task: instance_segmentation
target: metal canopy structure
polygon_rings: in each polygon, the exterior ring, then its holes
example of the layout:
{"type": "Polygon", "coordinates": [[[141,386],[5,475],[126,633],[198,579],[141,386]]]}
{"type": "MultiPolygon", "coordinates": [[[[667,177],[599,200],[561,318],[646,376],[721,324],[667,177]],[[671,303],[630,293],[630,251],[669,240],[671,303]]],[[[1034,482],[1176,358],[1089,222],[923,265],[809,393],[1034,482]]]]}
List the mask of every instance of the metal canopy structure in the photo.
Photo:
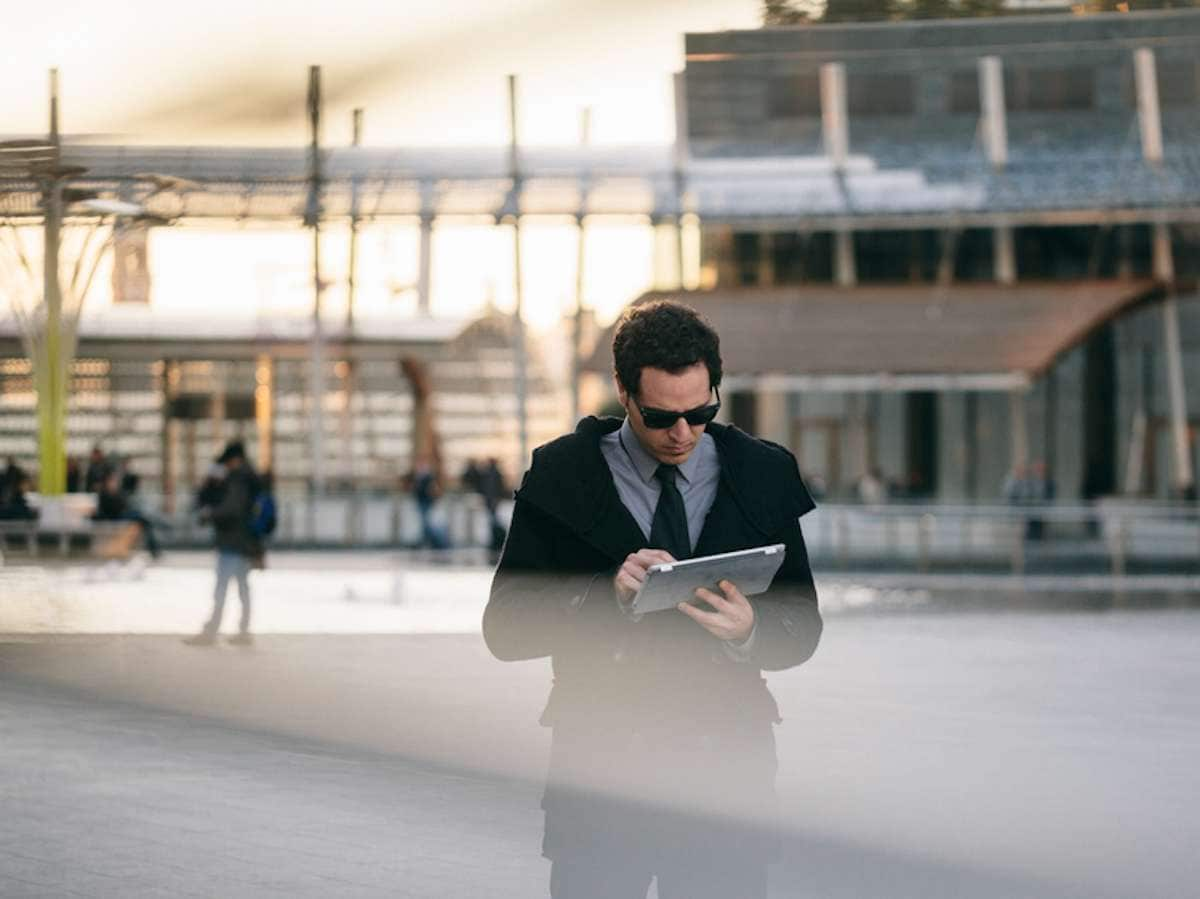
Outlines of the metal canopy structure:
{"type": "MultiPolygon", "coordinates": [[[[881,390],[886,391],[937,390],[1009,391],[1026,389],[1062,355],[1122,310],[1162,293],[1151,281],[1098,281],[1069,284],[1022,284],[1016,287],[982,284],[880,286],[855,288],[807,287],[788,289],[752,288],[644,295],[637,303],[669,298],[682,300],[705,316],[720,334],[727,385],[732,389],[754,386],[813,391],[881,390]]],[[[599,338],[587,369],[606,375],[612,371],[612,328],[599,338]]]]}
{"type": "MultiPolygon", "coordinates": [[[[783,223],[810,228],[913,228],[1095,222],[1098,216],[1113,223],[1168,218],[1175,221],[1200,221],[1200,167],[1191,153],[1173,165],[1152,167],[1116,151],[1110,165],[1081,166],[1070,154],[1040,158],[1003,172],[995,172],[969,139],[952,152],[918,154],[904,162],[856,152],[841,166],[823,155],[746,158],[680,158],[672,146],[520,148],[519,183],[511,177],[510,148],[343,148],[322,150],[322,215],[326,220],[432,216],[500,217],[507,214],[563,216],[594,215],[672,217],[691,212],[707,224],[783,223]]],[[[153,212],[169,219],[247,219],[295,221],[304,219],[310,186],[308,149],[276,148],[104,146],[66,140],[63,161],[89,170],[74,186],[146,201],[153,212]],[[167,171],[197,187],[151,198],[143,173],[167,171]]],[[[39,197],[35,183],[0,179],[7,216],[38,215],[39,197]]]]}

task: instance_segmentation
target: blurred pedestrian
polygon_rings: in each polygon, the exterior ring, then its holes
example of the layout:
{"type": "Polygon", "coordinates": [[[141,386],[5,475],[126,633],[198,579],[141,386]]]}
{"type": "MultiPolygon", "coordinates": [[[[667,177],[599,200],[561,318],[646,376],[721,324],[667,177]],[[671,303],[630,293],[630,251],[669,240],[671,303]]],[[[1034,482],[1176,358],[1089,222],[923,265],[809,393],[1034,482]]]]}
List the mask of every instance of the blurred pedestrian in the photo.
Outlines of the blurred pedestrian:
{"type": "Polygon", "coordinates": [[[498,510],[499,502],[508,495],[508,487],[495,457],[490,457],[479,472],[477,489],[483,500],[489,515],[490,529],[490,550],[496,554],[502,549],[506,535],[506,530],[500,520],[498,510]]]}
{"type": "Polygon", "coordinates": [[[888,489],[885,481],[878,469],[871,468],[860,477],[857,486],[857,491],[860,502],[869,505],[878,505],[886,502],[888,495],[888,489]]]}
{"type": "Polygon", "coordinates": [[[438,550],[449,549],[451,544],[449,537],[444,528],[434,522],[432,513],[435,504],[442,494],[442,490],[434,464],[428,456],[423,455],[418,457],[408,478],[410,491],[417,506],[421,525],[421,537],[418,547],[427,547],[438,550]]]}
{"type": "Polygon", "coordinates": [[[200,633],[182,641],[188,645],[205,646],[214,644],[220,628],[229,580],[236,580],[241,607],[241,615],[238,634],[228,640],[234,645],[249,645],[254,641],[250,632],[251,606],[249,575],[252,568],[261,564],[263,541],[252,531],[252,512],[261,487],[259,480],[246,457],[244,445],[238,440],[227,444],[217,461],[222,470],[219,478],[210,476],[199,496],[201,517],[213,525],[217,554],[213,612],[200,633]]]}
{"type": "Polygon", "coordinates": [[[68,493],[79,493],[83,485],[82,470],[78,458],[74,457],[69,457],[67,461],[66,474],[66,489],[68,493]]]}
{"type": "Polygon", "coordinates": [[[27,497],[32,485],[28,475],[18,467],[10,477],[12,459],[9,467],[0,480],[0,520],[35,520],[38,516],[38,512],[29,505],[27,497]]]}
{"type": "Polygon", "coordinates": [[[140,480],[137,475],[129,472],[123,474],[118,470],[112,469],[108,474],[97,492],[97,507],[92,519],[98,521],[125,521],[136,525],[139,529],[144,543],[152,558],[158,559],[161,555],[161,549],[156,536],[154,526],[149,517],[144,513],[136,496],[140,480]]]}
{"type": "Polygon", "coordinates": [[[84,482],[84,491],[90,493],[98,493],[101,488],[106,477],[113,467],[106,457],[100,444],[95,444],[90,452],[84,482]]]}

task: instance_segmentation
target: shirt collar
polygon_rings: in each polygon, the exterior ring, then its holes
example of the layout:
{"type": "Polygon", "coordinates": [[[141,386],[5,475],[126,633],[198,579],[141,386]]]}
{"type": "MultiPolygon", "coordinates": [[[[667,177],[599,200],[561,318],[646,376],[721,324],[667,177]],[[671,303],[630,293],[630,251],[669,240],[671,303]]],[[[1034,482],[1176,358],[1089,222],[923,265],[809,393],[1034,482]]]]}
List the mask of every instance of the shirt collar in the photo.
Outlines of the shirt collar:
{"type": "MultiPolygon", "coordinates": [[[[628,417],[626,417],[618,433],[618,437],[638,475],[647,485],[651,483],[658,468],[661,463],[646,451],[633,430],[628,417]]],[[[698,445],[684,462],[676,467],[682,479],[690,483],[696,475],[700,464],[701,456],[707,434],[702,434],[698,445]]]]}

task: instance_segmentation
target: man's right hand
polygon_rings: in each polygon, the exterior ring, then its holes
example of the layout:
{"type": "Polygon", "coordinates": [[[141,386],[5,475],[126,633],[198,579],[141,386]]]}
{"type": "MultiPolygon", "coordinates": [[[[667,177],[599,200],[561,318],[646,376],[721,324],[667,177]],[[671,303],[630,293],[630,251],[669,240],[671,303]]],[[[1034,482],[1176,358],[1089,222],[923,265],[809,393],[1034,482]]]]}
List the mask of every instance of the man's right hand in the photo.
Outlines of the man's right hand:
{"type": "Polygon", "coordinates": [[[664,550],[658,549],[644,548],[628,556],[615,576],[614,585],[617,597],[622,606],[628,605],[644,582],[648,568],[655,564],[670,563],[676,561],[672,555],[664,550]]]}

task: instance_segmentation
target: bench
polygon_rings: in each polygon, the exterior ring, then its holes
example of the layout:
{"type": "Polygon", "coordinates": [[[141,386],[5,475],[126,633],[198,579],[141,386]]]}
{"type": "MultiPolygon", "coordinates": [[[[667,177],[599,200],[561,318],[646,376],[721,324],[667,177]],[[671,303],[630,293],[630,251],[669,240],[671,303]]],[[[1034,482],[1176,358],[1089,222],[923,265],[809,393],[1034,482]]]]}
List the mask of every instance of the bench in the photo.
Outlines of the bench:
{"type": "Polygon", "coordinates": [[[89,521],[82,524],[67,526],[47,526],[36,520],[0,520],[0,548],[5,554],[22,552],[33,559],[47,554],[62,559],[82,557],[107,561],[127,560],[136,549],[141,536],[139,524],[126,521],[89,521]]]}
{"type": "Polygon", "coordinates": [[[43,497],[29,492],[27,499],[31,507],[39,512],[38,519],[0,520],[0,551],[24,551],[28,557],[55,556],[60,559],[79,558],[104,561],[125,561],[132,556],[141,536],[139,524],[128,521],[96,521],[91,518],[96,508],[96,496],[89,493],[77,493],[51,497],[43,497]]]}

